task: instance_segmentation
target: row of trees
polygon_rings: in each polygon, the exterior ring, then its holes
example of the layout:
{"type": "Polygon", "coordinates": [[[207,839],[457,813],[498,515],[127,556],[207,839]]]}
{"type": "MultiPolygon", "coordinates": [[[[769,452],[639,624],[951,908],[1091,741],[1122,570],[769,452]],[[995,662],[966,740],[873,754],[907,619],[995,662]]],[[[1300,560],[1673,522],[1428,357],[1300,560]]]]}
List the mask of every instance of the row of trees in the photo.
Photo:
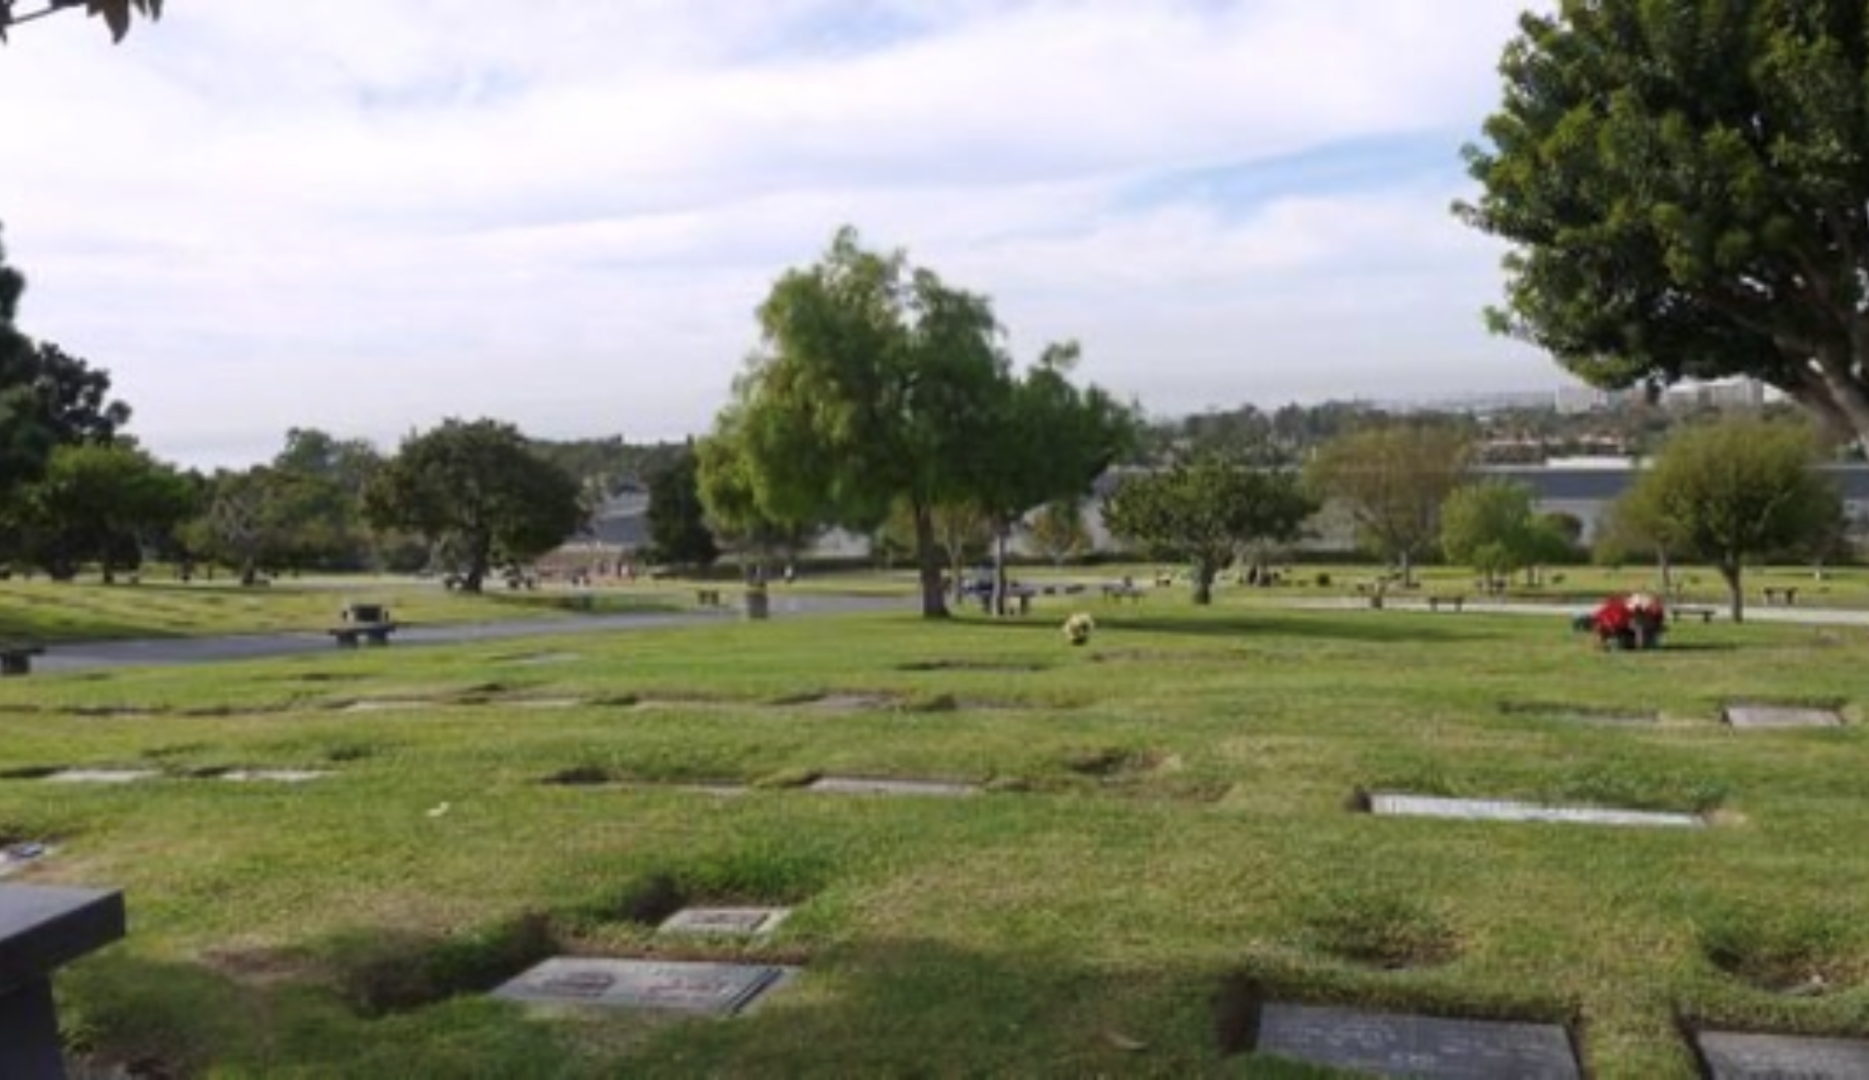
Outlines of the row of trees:
{"type": "Polygon", "coordinates": [[[158,551],[186,566],[203,559],[237,567],[243,581],[254,581],[263,567],[322,566],[349,568],[439,561],[458,572],[466,588],[477,591],[497,561],[527,561],[557,546],[585,524],[589,512],[577,479],[540,456],[513,426],[491,421],[450,421],[407,440],[387,459],[363,441],[342,441],[315,430],[294,430],[271,463],[207,475],[185,473],[153,457],[122,430],[132,415],[128,405],[111,397],[109,375],[48,342],[35,342],[18,328],[17,315],[26,282],[0,251],[0,560],[67,580],[87,564],[99,565],[105,580],[139,564],[144,551],[158,551]]]}

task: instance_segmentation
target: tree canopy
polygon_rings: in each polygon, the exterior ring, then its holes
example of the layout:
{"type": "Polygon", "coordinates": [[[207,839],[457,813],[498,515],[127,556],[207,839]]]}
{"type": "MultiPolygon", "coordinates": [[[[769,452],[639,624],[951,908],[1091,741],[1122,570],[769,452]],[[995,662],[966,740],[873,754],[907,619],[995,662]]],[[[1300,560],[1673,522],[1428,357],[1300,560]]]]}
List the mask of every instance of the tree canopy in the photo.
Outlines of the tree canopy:
{"type": "Polygon", "coordinates": [[[1536,513],[1534,491],[1526,484],[1495,480],[1459,487],[1448,498],[1442,508],[1440,542],[1443,554],[1450,561],[1471,566],[1495,582],[1503,575],[1569,556],[1573,544],[1554,518],[1536,513]]]}
{"type": "Polygon", "coordinates": [[[1438,538],[1441,506],[1464,477],[1472,450],[1465,432],[1440,424],[1397,423],[1350,432],[1323,445],[1307,467],[1306,478],[1316,496],[1340,500],[1349,510],[1364,541],[1380,555],[1397,563],[1408,580],[1415,560],[1431,549],[1438,538]]]}
{"type": "Polygon", "coordinates": [[[719,557],[719,549],[706,522],[705,507],[700,495],[696,455],[690,451],[649,478],[647,518],[648,531],[656,561],[707,567],[719,557]]]}
{"type": "Polygon", "coordinates": [[[0,0],[0,44],[8,41],[8,32],[11,27],[26,23],[63,10],[82,7],[88,15],[103,18],[114,41],[120,41],[128,32],[134,16],[140,15],[151,20],[159,19],[164,0],[44,0],[44,7],[22,13],[16,10],[19,6],[18,0],[0,0]]]}
{"type": "Polygon", "coordinates": [[[1712,563],[1728,584],[1733,621],[1743,621],[1742,573],[1747,560],[1821,542],[1829,536],[1841,511],[1840,498],[1832,486],[1811,468],[1817,453],[1812,431],[1803,425],[1747,420],[1732,420],[1681,430],[1670,439],[1654,463],[1619,502],[1619,510],[1638,529],[1665,548],[1712,563]]]}
{"type": "Polygon", "coordinates": [[[913,524],[924,615],[947,615],[932,514],[937,506],[965,501],[977,494],[1008,378],[1008,363],[999,348],[1000,329],[986,298],[948,286],[933,271],[910,265],[905,254],[864,250],[854,229],[845,227],[815,265],[783,273],[758,311],[763,345],[737,383],[731,411],[740,460],[762,516],[771,521],[821,521],[869,533],[901,502],[913,524]]]}
{"type": "Polygon", "coordinates": [[[25,488],[12,516],[21,533],[26,557],[59,580],[70,580],[83,562],[96,560],[106,582],[112,581],[114,568],[138,566],[144,545],[162,536],[192,512],[194,489],[184,476],[139,448],[123,443],[95,444],[62,444],[53,450],[43,475],[25,488]]]}
{"type": "Polygon", "coordinates": [[[1194,461],[1179,463],[1167,470],[1130,476],[1121,482],[1109,499],[1103,515],[1113,534],[1146,547],[1153,556],[1186,560],[1190,567],[1195,604],[1210,604],[1214,579],[1234,558],[1242,546],[1258,540],[1288,541],[1297,537],[1300,528],[1315,506],[1304,492],[1296,473],[1250,466],[1220,456],[1204,456],[1194,461]]]}
{"type": "Polygon", "coordinates": [[[405,439],[398,452],[372,476],[364,492],[365,515],[379,528],[405,528],[426,538],[456,561],[464,589],[478,592],[496,559],[515,562],[533,559],[566,541],[586,522],[577,479],[533,454],[521,434],[511,425],[486,419],[468,422],[450,418],[434,429],[405,439]]]}
{"type": "Polygon", "coordinates": [[[1479,202],[1455,208],[1471,225],[1511,242],[1506,304],[1489,315],[1496,329],[1538,344],[1586,381],[1608,388],[1747,375],[1780,388],[1840,435],[1869,439],[1869,93],[1869,8],[1846,0],[1761,0],[1749,3],[1656,3],[1645,0],[1563,0],[1555,15],[1526,14],[1501,63],[1505,100],[1483,129],[1487,145],[1468,148],[1470,172],[1484,186],[1479,202]]]}

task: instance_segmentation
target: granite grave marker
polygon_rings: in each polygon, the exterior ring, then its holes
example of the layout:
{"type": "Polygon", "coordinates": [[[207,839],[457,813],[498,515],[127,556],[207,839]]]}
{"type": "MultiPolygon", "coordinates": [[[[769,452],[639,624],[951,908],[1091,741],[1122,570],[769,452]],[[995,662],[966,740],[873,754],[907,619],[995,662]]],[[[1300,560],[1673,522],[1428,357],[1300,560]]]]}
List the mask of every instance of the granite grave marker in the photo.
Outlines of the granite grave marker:
{"type": "Polygon", "coordinates": [[[694,1014],[728,1016],[745,1010],[764,995],[795,975],[797,969],[773,965],[573,958],[561,957],[547,960],[494,990],[493,995],[506,1000],[549,1005],[584,1005],[671,1011],[694,1014]]]}
{"type": "Polygon", "coordinates": [[[1425,1078],[1429,1080],[1580,1080],[1581,1074],[1566,1030],[1558,1025],[1428,1017],[1410,1014],[1366,1012],[1352,1009],[1274,1003],[1262,1007],[1256,1053],[1382,1076],[1425,1078]]]}
{"type": "Polygon", "coordinates": [[[1694,1038],[1711,1080],[1859,1080],[1869,1076],[1869,1041],[1711,1031],[1700,1031],[1694,1038]]]}

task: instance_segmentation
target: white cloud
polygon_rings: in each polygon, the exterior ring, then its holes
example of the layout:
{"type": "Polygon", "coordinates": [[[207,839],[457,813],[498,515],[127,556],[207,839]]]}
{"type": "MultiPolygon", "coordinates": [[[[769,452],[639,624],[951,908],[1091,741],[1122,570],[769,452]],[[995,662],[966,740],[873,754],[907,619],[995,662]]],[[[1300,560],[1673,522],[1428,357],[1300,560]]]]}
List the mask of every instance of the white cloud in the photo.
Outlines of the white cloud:
{"type": "Polygon", "coordinates": [[[1477,310],[1497,292],[1494,249],[1450,220],[1457,152],[1499,92],[1493,67],[1520,4],[1515,0],[1176,0],[604,2],[178,0],[113,50],[98,25],[70,14],[22,28],[0,56],[0,101],[38,103],[9,113],[0,153],[0,215],[11,262],[30,276],[22,326],[109,369],[156,450],[188,459],[245,461],[271,453],[294,424],[387,440],[446,415],[498,415],[540,435],[674,436],[704,428],[755,335],[751,310],[782,268],[812,259],[842,222],[994,298],[1022,351],[1064,335],[1086,342],[1089,377],[1139,394],[1158,412],[1249,399],[1340,395],[1418,377],[1426,389],[1556,381],[1555,370],[1480,331],[1477,310]],[[1448,170],[1350,190],[1274,192],[1242,206],[1174,187],[1173,176],[1384,138],[1444,142],[1448,170]],[[1143,206],[1126,195],[1148,183],[1166,185],[1143,206]]]}

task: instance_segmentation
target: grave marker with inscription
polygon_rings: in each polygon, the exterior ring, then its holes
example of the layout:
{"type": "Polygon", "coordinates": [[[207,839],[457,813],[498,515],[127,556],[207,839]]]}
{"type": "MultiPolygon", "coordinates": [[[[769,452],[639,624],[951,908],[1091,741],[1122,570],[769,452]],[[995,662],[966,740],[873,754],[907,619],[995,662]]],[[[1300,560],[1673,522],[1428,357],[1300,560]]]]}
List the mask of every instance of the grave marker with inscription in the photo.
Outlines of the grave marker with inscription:
{"type": "Polygon", "coordinates": [[[1581,1074],[1566,1030],[1558,1025],[1441,1018],[1407,1014],[1366,1012],[1353,1009],[1270,1003],[1262,1008],[1255,1052],[1341,1069],[1361,1071],[1383,1076],[1424,1078],[1431,1080],[1580,1080],[1581,1074]]]}
{"type": "Polygon", "coordinates": [[[789,909],[762,907],[694,907],[683,909],[660,924],[659,931],[666,932],[742,936],[758,936],[771,933],[789,914],[789,909]]]}
{"type": "Polygon", "coordinates": [[[559,957],[550,959],[492,991],[495,998],[546,1005],[583,1005],[660,1010],[706,1015],[730,1016],[749,1008],[755,1001],[796,975],[797,969],[783,966],[695,962],[670,962],[559,957]]]}

